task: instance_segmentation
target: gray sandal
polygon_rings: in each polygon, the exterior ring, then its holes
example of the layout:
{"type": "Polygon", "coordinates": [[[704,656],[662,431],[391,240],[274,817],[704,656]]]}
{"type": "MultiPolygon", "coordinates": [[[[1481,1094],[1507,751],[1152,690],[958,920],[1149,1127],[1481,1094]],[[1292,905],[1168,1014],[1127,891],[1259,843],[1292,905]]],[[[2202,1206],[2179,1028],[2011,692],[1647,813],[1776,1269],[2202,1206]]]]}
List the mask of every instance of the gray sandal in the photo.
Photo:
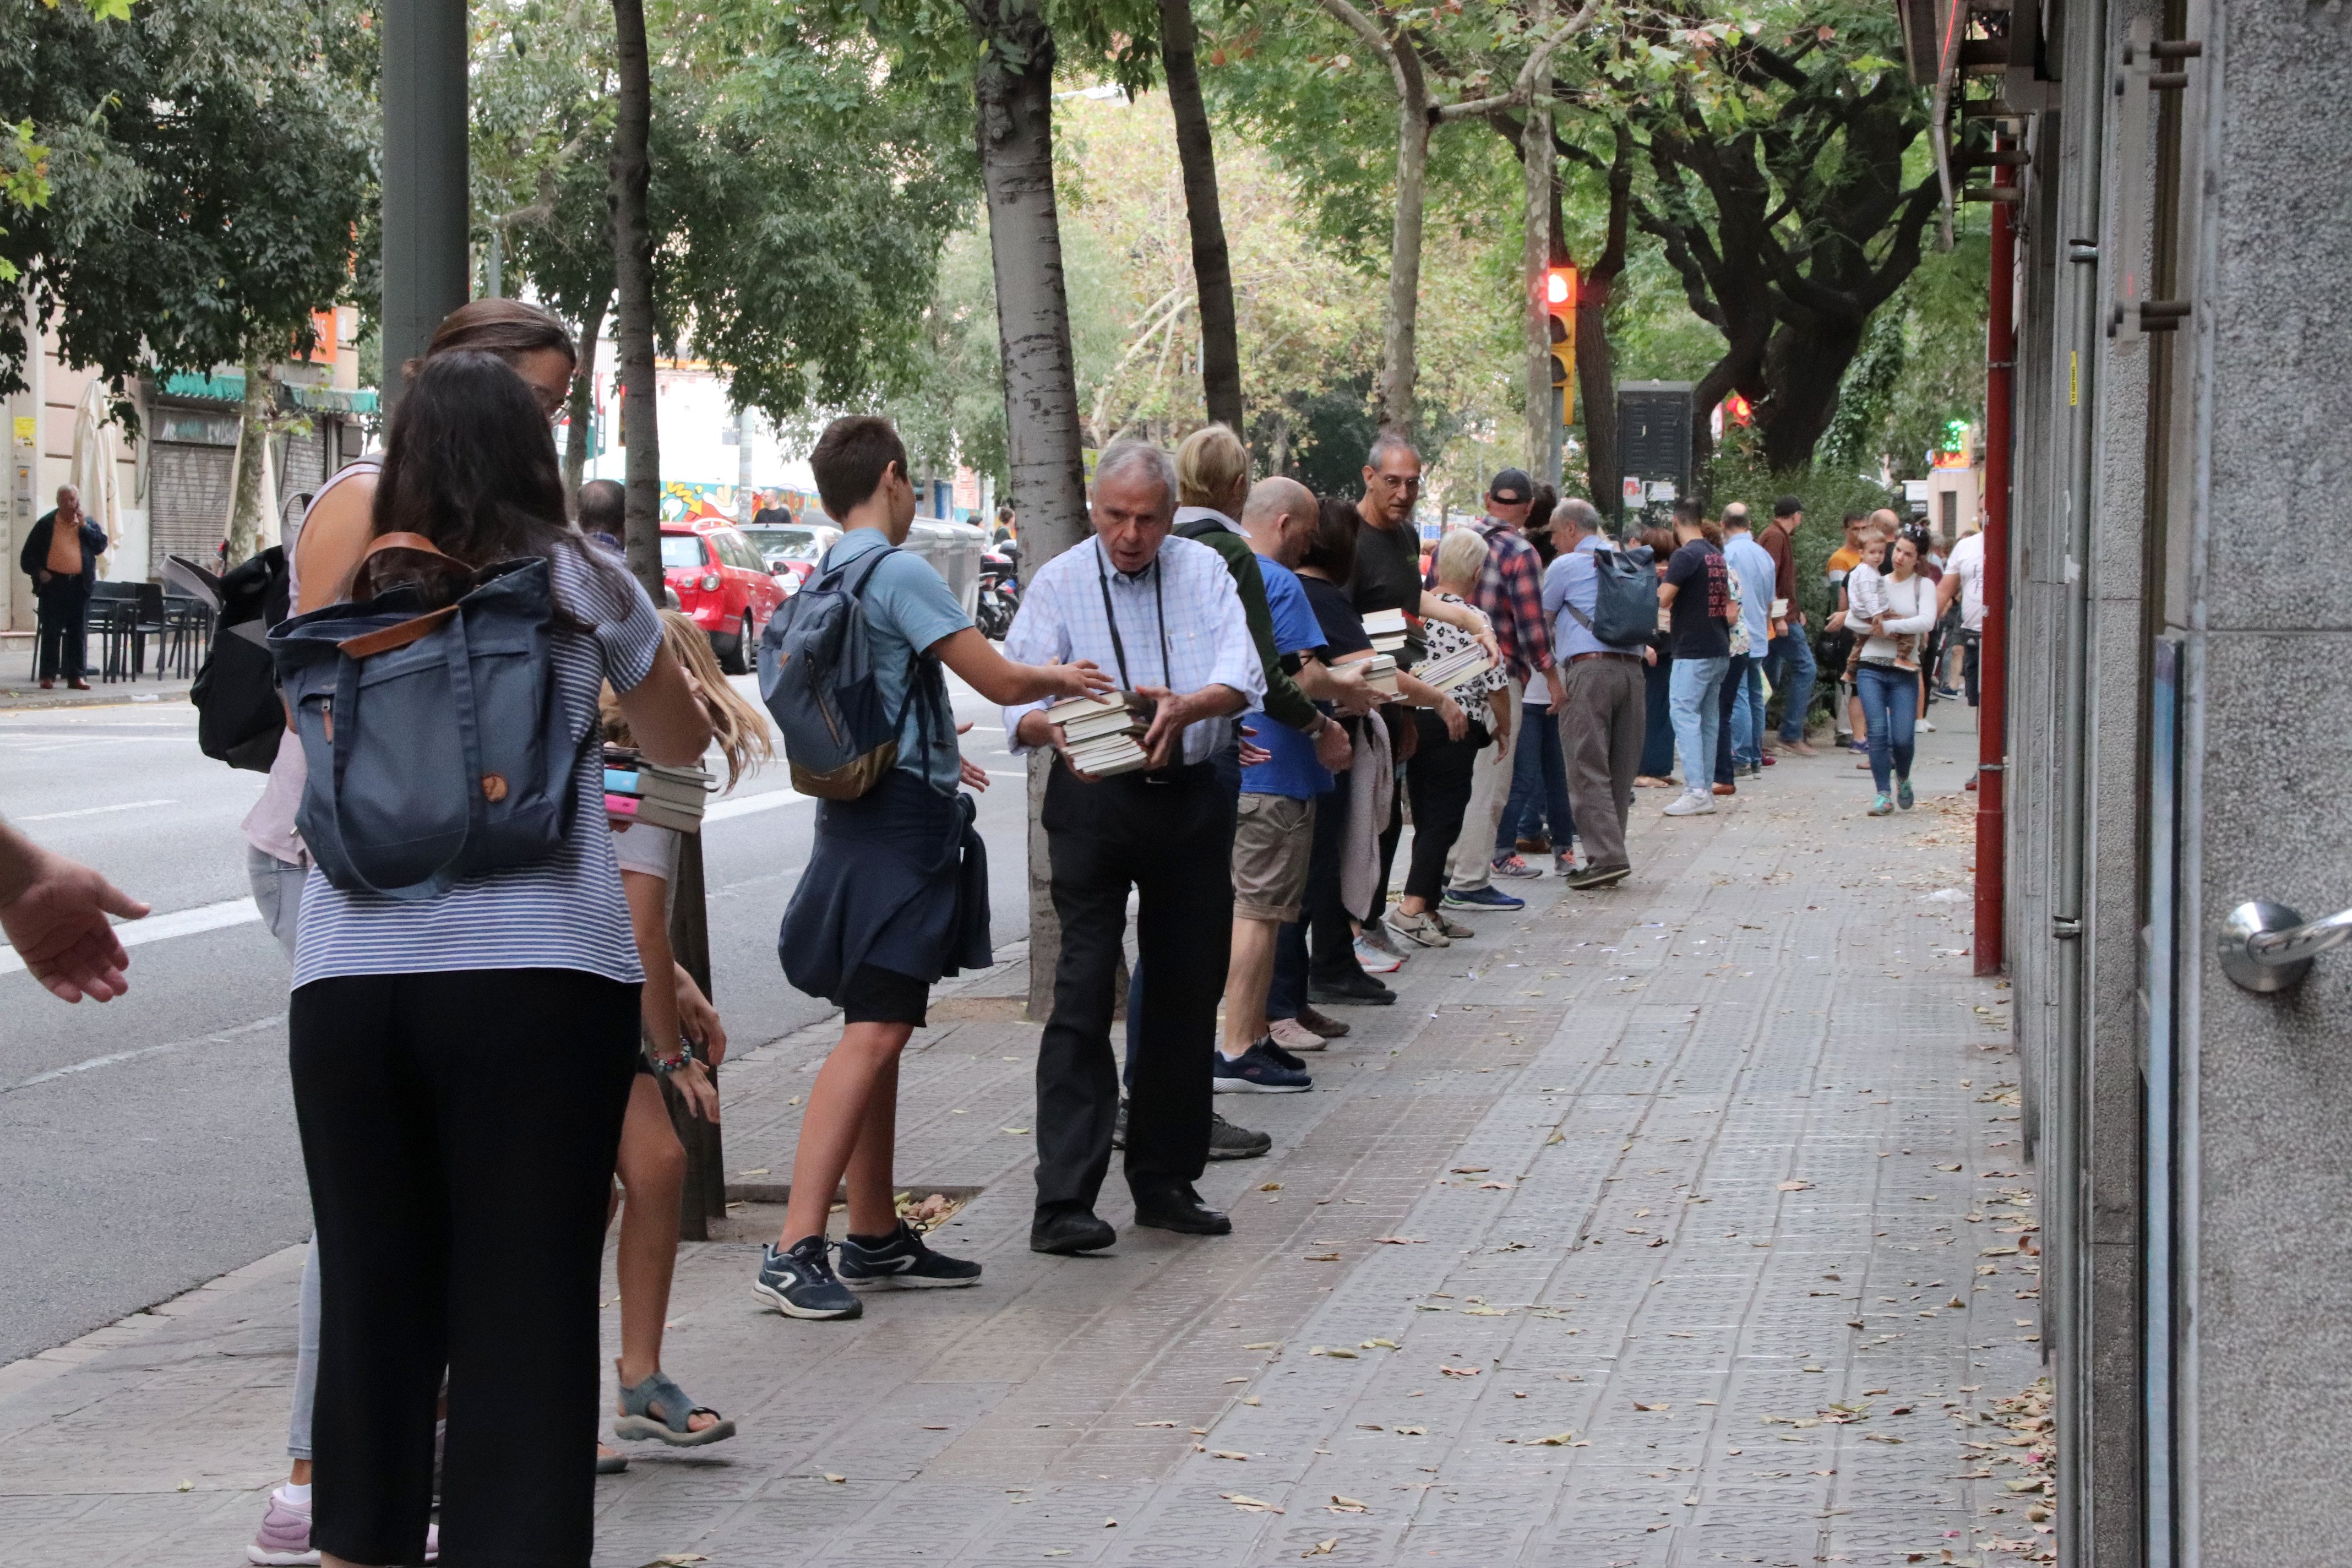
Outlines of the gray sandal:
{"type": "Polygon", "coordinates": [[[722,1417],[700,1431],[690,1430],[688,1424],[695,1414],[719,1415],[714,1409],[695,1405],[680,1387],[664,1373],[657,1371],[639,1384],[620,1389],[622,1413],[614,1422],[614,1436],[620,1440],[656,1440],[677,1447],[698,1447],[724,1440],[736,1435],[735,1423],[722,1417]],[[655,1405],[661,1405],[661,1415],[652,1414],[655,1405]]]}

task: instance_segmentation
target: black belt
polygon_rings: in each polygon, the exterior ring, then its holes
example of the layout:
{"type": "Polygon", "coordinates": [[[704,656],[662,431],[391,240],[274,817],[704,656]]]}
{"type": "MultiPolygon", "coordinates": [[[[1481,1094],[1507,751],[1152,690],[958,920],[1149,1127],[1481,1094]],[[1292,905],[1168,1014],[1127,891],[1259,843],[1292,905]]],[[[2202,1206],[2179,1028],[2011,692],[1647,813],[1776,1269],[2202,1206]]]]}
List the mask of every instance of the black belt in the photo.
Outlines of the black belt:
{"type": "MultiPolygon", "coordinates": [[[[1126,773],[1096,779],[1094,786],[1132,784],[1150,785],[1191,785],[1217,783],[1213,760],[1192,763],[1173,764],[1156,770],[1126,773]]],[[[1055,763],[1076,782],[1080,782],[1064,759],[1056,752],[1055,763]]]]}

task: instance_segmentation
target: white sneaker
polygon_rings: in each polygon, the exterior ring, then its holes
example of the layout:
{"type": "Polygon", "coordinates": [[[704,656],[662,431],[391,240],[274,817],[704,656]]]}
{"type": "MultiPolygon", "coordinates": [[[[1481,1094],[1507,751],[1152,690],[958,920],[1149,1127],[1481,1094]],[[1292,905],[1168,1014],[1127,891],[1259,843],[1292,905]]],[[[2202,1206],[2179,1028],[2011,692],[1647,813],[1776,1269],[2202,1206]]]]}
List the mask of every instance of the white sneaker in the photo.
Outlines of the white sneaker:
{"type": "Polygon", "coordinates": [[[1923,718],[1916,721],[1914,728],[1920,732],[1935,732],[1937,726],[1923,718]]]}
{"type": "Polygon", "coordinates": [[[1354,952],[1360,966],[1369,974],[1378,974],[1392,973],[1402,967],[1402,959],[1384,952],[1359,934],[1354,941],[1354,952]]]}
{"type": "Polygon", "coordinates": [[[1273,1020],[1269,1026],[1269,1037],[1278,1045],[1292,1052],[1311,1052],[1323,1050],[1328,1043],[1324,1037],[1310,1031],[1293,1019],[1273,1020]]]}
{"type": "Polygon", "coordinates": [[[1697,795],[1685,792],[1664,807],[1662,814],[1670,816],[1683,816],[1714,813],[1716,808],[1712,794],[1697,795]]]}

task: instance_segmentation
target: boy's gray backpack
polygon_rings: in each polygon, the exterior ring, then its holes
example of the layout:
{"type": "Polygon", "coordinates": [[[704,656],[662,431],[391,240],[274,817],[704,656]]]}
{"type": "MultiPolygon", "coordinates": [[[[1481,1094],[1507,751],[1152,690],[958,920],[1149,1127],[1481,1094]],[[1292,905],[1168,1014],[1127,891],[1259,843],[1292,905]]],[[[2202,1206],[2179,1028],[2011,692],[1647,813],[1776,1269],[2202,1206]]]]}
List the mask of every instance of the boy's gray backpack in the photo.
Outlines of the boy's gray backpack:
{"type": "MultiPolygon", "coordinates": [[[[863,595],[874,571],[896,548],[871,551],[844,566],[824,565],[769,621],[761,639],[760,675],[762,700],[780,729],[793,787],[800,793],[836,801],[859,798],[881,782],[898,763],[901,714],[887,710],[876,677],[863,595]]],[[[919,654],[908,672],[908,700],[934,697],[938,678],[919,654]]]]}
{"type": "Polygon", "coordinates": [[[360,581],[388,550],[444,563],[438,582],[420,580],[280,622],[268,639],[309,772],[296,821],[306,847],[333,886],[413,901],[436,898],[466,875],[541,862],[563,847],[575,811],[574,770],[593,731],[593,714],[579,733],[556,696],[551,643],[555,616],[549,562],[533,557],[468,572],[417,535],[391,534],[373,542],[360,581]]]}
{"type": "Polygon", "coordinates": [[[1623,549],[1591,551],[1596,575],[1595,612],[1589,616],[1570,604],[1562,605],[1569,615],[1600,641],[1613,647],[1625,648],[1645,645],[1656,632],[1659,614],[1658,585],[1652,550],[1644,544],[1623,549]]]}

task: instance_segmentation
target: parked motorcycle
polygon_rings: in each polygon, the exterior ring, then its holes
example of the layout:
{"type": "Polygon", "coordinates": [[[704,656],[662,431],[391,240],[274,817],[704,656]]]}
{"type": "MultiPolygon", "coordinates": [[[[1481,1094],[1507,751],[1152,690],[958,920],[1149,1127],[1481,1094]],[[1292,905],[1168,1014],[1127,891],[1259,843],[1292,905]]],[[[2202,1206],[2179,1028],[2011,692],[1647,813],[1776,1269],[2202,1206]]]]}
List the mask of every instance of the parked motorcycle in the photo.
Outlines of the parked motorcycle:
{"type": "Polygon", "coordinates": [[[983,555],[975,615],[977,626],[989,640],[1001,640],[1008,632],[1019,606],[1019,546],[1009,542],[991,547],[983,555]]]}

